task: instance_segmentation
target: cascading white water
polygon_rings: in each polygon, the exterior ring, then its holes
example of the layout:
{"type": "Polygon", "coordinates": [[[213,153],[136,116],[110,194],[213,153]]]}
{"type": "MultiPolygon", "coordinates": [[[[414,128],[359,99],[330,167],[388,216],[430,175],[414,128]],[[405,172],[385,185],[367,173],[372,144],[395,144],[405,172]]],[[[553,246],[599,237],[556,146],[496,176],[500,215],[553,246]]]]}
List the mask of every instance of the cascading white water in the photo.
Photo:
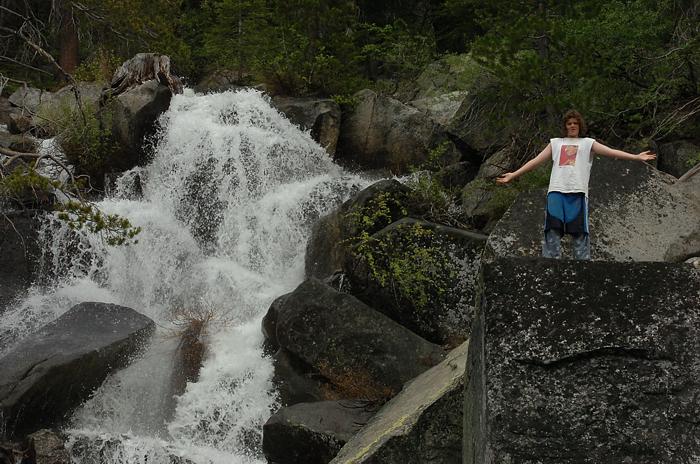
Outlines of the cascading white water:
{"type": "Polygon", "coordinates": [[[151,165],[122,177],[113,197],[98,203],[103,212],[123,215],[142,230],[135,245],[106,248],[98,236],[82,236],[79,241],[56,223],[46,226],[48,270],[59,274],[50,290],[33,288],[27,298],[0,318],[0,340],[18,339],[81,301],[107,301],[131,307],[151,317],[159,327],[146,352],[125,369],[111,376],[87,403],[75,412],[70,430],[73,460],[82,463],[247,463],[264,462],[260,449],[261,427],[276,405],[271,383],[272,365],[262,352],[261,319],[274,298],[293,289],[303,279],[304,251],[313,221],[369,182],[343,172],[311,138],[282,117],[260,93],[251,90],[201,96],[189,91],[173,98],[170,109],[161,119],[161,130],[151,165]],[[168,397],[173,352],[177,341],[178,319],[181,315],[208,318],[206,358],[197,383],[189,384],[174,407],[168,397]],[[144,196],[134,199],[134,178],[140,177],[144,196]]]}

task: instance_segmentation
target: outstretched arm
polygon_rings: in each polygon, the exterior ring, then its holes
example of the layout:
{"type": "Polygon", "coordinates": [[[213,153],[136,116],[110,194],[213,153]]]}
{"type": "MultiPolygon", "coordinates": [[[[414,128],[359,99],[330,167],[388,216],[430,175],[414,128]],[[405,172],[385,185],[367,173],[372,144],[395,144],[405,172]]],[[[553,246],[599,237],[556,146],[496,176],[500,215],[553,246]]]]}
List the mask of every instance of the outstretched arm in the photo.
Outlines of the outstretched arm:
{"type": "Polygon", "coordinates": [[[649,161],[656,158],[656,154],[650,151],[645,151],[635,155],[621,150],[613,149],[595,141],[591,149],[597,154],[614,158],[636,161],[649,161]]]}
{"type": "Polygon", "coordinates": [[[522,175],[532,170],[550,160],[552,156],[552,148],[550,143],[534,158],[529,161],[517,170],[514,172],[509,172],[497,177],[496,182],[501,184],[505,184],[522,175]]]}

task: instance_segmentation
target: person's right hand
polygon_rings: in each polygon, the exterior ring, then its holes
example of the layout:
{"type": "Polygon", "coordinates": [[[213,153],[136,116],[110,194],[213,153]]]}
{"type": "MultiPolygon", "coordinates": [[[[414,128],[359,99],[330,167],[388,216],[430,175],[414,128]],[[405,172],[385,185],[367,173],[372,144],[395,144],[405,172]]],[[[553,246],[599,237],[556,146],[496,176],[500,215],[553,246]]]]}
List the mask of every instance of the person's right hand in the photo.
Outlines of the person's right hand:
{"type": "Polygon", "coordinates": [[[499,176],[496,180],[496,182],[500,184],[506,184],[513,180],[515,177],[514,173],[510,172],[509,172],[499,176]]]}

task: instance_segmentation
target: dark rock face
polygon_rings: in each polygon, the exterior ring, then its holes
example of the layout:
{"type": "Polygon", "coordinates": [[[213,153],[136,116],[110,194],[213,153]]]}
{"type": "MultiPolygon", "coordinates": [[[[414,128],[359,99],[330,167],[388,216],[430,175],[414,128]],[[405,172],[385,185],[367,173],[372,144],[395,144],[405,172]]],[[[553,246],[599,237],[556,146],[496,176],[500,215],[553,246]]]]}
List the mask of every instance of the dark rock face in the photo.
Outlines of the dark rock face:
{"type": "Polygon", "coordinates": [[[43,429],[31,434],[26,438],[28,439],[30,459],[33,464],[71,464],[71,459],[64,445],[64,440],[59,434],[47,429],[43,429]]]}
{"type": "Polygon", "coordinates": [[[445,142],[448,147],[442,158],[446,164],[459,161],[460,155],[445,133],[443,128],[418,109],[404,104],[390,97],[377,94],[370,90],[362,90],[353,96],[359,101],[353,111],[343,118],[338,146],[340,161],[363,168],[386,168],[397,174],[406,173],[409,167],[417,165],[427,160],[429,150],[445,142]]]}
{"type": "MultiPolygon", "coordinates": [[[[361,215],[364,208],[372,208],[373,203],[380,198],[387,199],[388,213],[387,221],[392,222],[401,218],[404,214],[398,206],[405,203],[405,199],[411,190],[407,187],[395,180],[382,180],[363,190],[348,200],[337,210],[321,218],[314,224],[305,255],[305,269],[306,277],[324,278],[341,269],[348,252],[348,245],[343,242],[351,237],[356,236],[359,232],[357,221],[353,216],[361,215]]],[[[369,233],[375,233],[389,223],[380,225],[369,233]]]]}
{"type": "Polygon", "coordinates": [[[9,436],[20,435],[29,431],[59,423],[77,406],[83,402],[111,371],[126,365],[130,356],[134,355],[154,330],[154,322],[129,308],[103,303],[81,303],[16,346],[0,360],[0,409],[2,413],[4,429],[9,436]]]}
{"type": "Polygon", "coordinates": [[[472,163],[464,161],[466,162],[455,163],[445,167],[436,173],[436,177],[445,188],[450,189],[460,189],[462,188],[475,178],[479,168],[472,163]]]}
{"type": "MultiPolygon", "coordinates": [[[[591,245],[593,259],[621,261],[680,261],[700,253],[700,204],[669,176],[644,163],[601,158],[594,161],[589,192],[591,245]]],[[[536,191],[520,196],[502,218],[491,233],[487,244],[486,257],[523,256],[540,256],[545,202],[545,191],[536,191]]]]}
{"type": "Polygon", "coordinates": [[[309,279],[291,293],[284,296],[277,306],[275,328],[277,344],[294,360],[307,366],[327,382],[327,397],[374,399],[387,398],[400,391],[404,383],[442,360],[443,353],[440,347],[428,342],[351,296],[336,291],[317,280],[309,279]]]}
{"type": "Polygon", "coordinates": [[[31,283],[38,275],[41,252],[38,245],[38,231],[40,226],[39,211],[29,211],[25,212],[6,212],[4,217],[0,217],[0,262],[0,312],[21,292],[27,289],[31,283]]]}
{"type": "Polygon", "coordinates": [[[372,238],[383,245],[380,252],[369,255],[355,255],[350,257],[344,266],[344,270],[356,297],[431,342],[442,344],[448,343],[453,345],[466,339],[473,317],[473,304],[481,252],[487,239],[485,235],[405,217],[374,234],[372,238]],[[393,269],[383,281],[372,269],[372,265],[382,269],[393,269]]]}
{"type": "Polygon", "coordinates": [[[462,460],[463,393],[468,342],[450,352],[445,360],[406,384],[403,391],[390,401],[345,445],[332,462],[334,464],[393,464],[418,463],[460,464],[462,460]]]}
{"type": "Polygon", "coordinates": [[[473,330],[468,356],[464,432],[464,463],[582,464],[655,463],[691,463],[700,455],[700,434],[696,433],[700,405],[700,272],[685,264],[551,261],[543,259],[500,259],[483,267],[483,283],[478,317],[473,330]]]}
{"type": "Polygon", "coordinates": [[[375,412],[367,402],[359,401],[342,400],[310,403],[302,403],[281,409],[270,418],[263,427],[263,452],[270,462],[281,464],[328,464],[342,447],[371,417],[375,412]]]}
{"type": "Polygon", "coordinates": [[[668,173],[676,177],[680,177],[682,175],[695,164],[700,163],[700,146],[687,141],[678,141],[661,145],[659,149],[658,168],[663,171],[668,173]]]}
{"type": "Polygon", "coordinates": [[[113,134],[122,149],[122,158],[114,161],[114,165],[110,166],[113,170],[122,171],[146,162],[146,153],[143,146],[145,140],[155,131],[157,119],[169,106],[173,94],[169,87],[160,83],[156,80],[151,80],[129,89],[115,97],[110,106],[113,111],[113,134]]]}
{"type": "Polygon", "coordinates": [[[330,99],[283,97],[274,97],[272,101],[273,105],[288,117],[291,122],[297,125],[303,130],[310,130],[312,137],[331,155],[335,154],[340,131],[341,117],[341,111],[339,105],[330,99]]]}

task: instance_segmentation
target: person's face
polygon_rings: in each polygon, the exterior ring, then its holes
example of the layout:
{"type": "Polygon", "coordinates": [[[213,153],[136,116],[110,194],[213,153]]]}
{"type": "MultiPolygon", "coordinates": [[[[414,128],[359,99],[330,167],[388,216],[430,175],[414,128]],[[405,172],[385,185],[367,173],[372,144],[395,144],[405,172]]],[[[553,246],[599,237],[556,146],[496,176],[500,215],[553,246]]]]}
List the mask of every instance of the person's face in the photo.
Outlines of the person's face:
{"type": "Polygon", "coordinates": [[[566,126],[567,137],[576,138],[579,136],[580,129],[578,120],[577,119],[571,118],[566,121],[565,128],[566,126]]]}

